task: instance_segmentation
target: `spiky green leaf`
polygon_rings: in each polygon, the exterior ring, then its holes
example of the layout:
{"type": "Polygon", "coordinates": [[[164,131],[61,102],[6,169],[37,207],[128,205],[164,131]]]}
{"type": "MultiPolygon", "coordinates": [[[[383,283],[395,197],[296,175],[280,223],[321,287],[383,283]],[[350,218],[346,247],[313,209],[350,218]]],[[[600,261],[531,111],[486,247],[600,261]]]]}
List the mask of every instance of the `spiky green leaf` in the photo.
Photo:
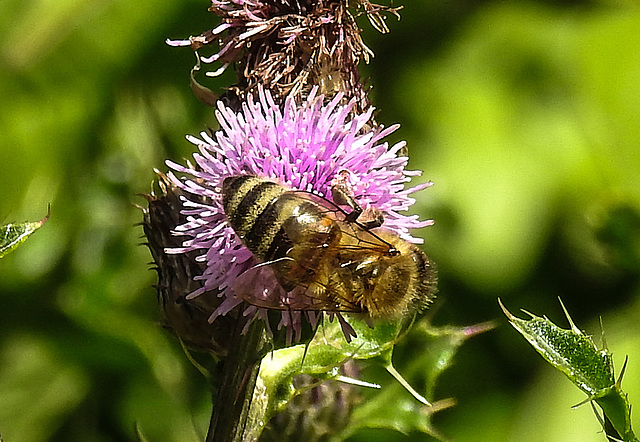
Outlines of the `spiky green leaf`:
{"type": "MultiPolygon", "coordinates": [[[[408,365],[402,367],[402,373],[414,385],[421,385],[420,393],[432,400],[439,376],[453,364],[454,357],[460,347],[468,339],[493,328],[493,323],[485,323],[467,327],[436,327],[425,321],[421,321],[413,326],[411,330],[399,345],[410,348],[413,355],[408,365]]],[[[421,432],[440,439],[444,439],[430,421],[436,412],[455,405],[455,400],[450,398],[439,400],[426,405],[405,392],[406,388],[401,382],[388,382],[379,393],[374,395],[355,410],[351,424],[340,436],[347,437],[359,429],[372,427],[392,429],[402,433],[421,432]]],[[[386,366],[387,370],[393,375],[393,366],[386,366]]]]}
{"type": "Polygon", "coordinates": [[[367,360],[368,364],[384,367],[391,375],[387,375],[385,384],[366,401],[355,408],[347,427],[335,429],[334,437],[341,440],[361,429],[374,427],[391,429],[405,433],[417,431],[437,436],[437,432],[429,421],[435,412],[453,405],[453,400],[447,399],[430,404],[422,395],[431,396],[439,374],[450,366],[454,354],[466,339],[491,327],[487,324],[464,328],[436,328],[425,322],[416,323],[406,335],[399,322],[380,323],[371,329],[365,322],[347,318],[358,335],[350,342],[346,342],[338,323],[327,324],[319,329],[309,346],[299,345],[275,351],[265,357],[262,362],[258,383],[252,405],[252,412],[264,415],[264,423],[283,410],[292,399],[303,392],[308,386],[300,388],[294,381],[294,377],[301,374],[310,375],[319,380],[333,379],[373,387],[380,387],[369,382],[365,375],[362,379],[348,379],[340,373],[339,367],[349,360],[367,360]],[[410,366],[402,368],[402,375],[395,369],[391,361],[393,349],[400,337],[415,350],[410,366]],[[418,392],[404,379],[403,375],[428,387],[418,392]]]}
{"type": "Polygon", "coordinates": [[[0,258],[4,257],[4,256],[24,242],[32,234],[42,226],[48,219],[50,215],[50,210],[48,210],[47,215],[39,221],[35,222],[29,222],[14,224],[9,224],[0,226],[0,258]]]}
{"type": "Polygon", "coordinates": [[[565,309],[565,313],[571,329],[562,329],[545,317],[539,317],[525,311],[532,319],[526,320],[515,317],[499,302],[510,323],[550,364],[563,373],[577,386],[589,396],[585,402],[592,401],[599,405],[604,414],[604,428],[607,435],[613,440],[638,441],[631,428],[630,405],[626,394],[620,389],[624,367],[617,381],[615,379],[612,355],[605,346],[600,350],[590,337],[577,328],[565,309]]]}

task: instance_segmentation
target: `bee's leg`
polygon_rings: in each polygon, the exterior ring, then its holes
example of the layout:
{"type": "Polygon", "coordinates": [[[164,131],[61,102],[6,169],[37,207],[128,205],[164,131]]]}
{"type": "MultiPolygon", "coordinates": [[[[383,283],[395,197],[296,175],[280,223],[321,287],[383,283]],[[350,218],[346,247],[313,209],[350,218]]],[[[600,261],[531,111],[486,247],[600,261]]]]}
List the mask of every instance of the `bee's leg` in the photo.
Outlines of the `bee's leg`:
{"type": "Polygon", "coordinates": [[[378,209],[371,207],[364,209],[354,198],[352,189],[345,178],[335,179],[332,183],[331,190],[333,202],[338,205],[347,206],[353,210],[345,216],[345,221],[351,223],[358,223],[366,230],[379,227],[383,224],[384,218],[382,214],[378,209]]]}
{"type": "Polygon", "coordinates": [[[366,209],[359,215],[358,222],[367,230],[382,226],[384,219],[383,215],[381,211],[373,207],[370,207],[366,209]]]}
{"type": "Polygon", "coordinates": [[[361,206],[356,202],[353,196],[351,191],[342,183],[332,183],[331,190],[332,195],[332,199],[335,204],[344,206],[348,206],[352,209],[351,213],[347,214],[347,221],[355,222],[363,210],[361,206]]]}

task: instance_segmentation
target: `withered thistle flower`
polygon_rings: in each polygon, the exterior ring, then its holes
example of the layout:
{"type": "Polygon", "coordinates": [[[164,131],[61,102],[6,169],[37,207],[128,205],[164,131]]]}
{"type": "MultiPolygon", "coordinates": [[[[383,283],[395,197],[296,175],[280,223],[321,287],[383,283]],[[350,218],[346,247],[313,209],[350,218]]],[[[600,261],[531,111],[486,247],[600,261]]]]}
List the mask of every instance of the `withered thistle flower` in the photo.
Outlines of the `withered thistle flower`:
{"type": "Polygon", "coordinates": [[[313,86],[319,87],[320,93],[329,99],[339,92],[343,94],[345,103],[355,98],[352,106],[357,113],[364,113],[370,105],[356,66],[363,60],[367,62],[373,53],[363,42],[354,15],[365,14],[373,25],[381,32],[388,32],[383,13],[390,13],[399,17],[397,8],[375,4],[365,0],[355,0],[348,2],[344,0],[212,0],[209,10],[221,18],[221,24],[197,37],[192,37],[187,40],[167,40],[168,44],[175,46],[189,46],[196,50],[205,45],[217,44],[218,50],[212,56],[201,58],[204,63],[216,63],[219,67],[206,75],[218,76],[234,63],[238,74],[238,84],[230,89],[243,101],[261,85],[270,89],[276,102],[282,102],[285,96],[307,94],[313,86]]]}

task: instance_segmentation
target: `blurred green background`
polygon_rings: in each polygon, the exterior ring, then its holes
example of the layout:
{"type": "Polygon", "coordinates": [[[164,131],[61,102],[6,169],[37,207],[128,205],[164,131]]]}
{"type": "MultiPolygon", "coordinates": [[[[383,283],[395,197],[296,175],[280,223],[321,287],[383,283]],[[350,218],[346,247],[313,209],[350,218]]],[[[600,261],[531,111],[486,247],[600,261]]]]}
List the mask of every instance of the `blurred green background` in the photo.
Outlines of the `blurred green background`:
{"type": "MultiPolygon", "coordinates": [[[[435,323],[463,325],[495,319],[501,326],[466,343],[456,357],[456,364],[442,376],[435,399],[455,397],[458,405],[437,415],[435,424],[446,436],[459,441],[604,441],[589,405],[572,410],[586,396],[549,367],[505,321],[496,300],[499,296],[512,313],[524,308],[565,325],[558,299],[560,295],[578,325],[600,340],[599,316],[618,370],[628,354],[631,357],[623,385],[633,404],[640,404],[640,49],[640,11],[634,2],[470,1],[451,2],[406,0],[400,23],[390,18],[390,35],[378,35],[361,16],[366,41],[377,55],[363,71],[373,86],[372,96],[382,122],[403,124],[393,137],[408,140],[412,165],[437,184],[418,196],[417,211],[437,224],[422,231],[426,250],[440,266],[440,294],[435,323]]],[[[158,327],[153,273],[140,226],[139,194],[150,191],[154,166],[165,171],[164,160],[190,158],[193,148],[183,137],[216,125],[211,111],[191,96],[187,76],[195,58],[189,49],[167,48],[164,38],[184,38],[214,27],[207,0],[153,1],[3,0],[0,11],[0,223],[41,219],[51,202],[52,219],[25,244],[0,261],[0,432],[6,441],[134,441],[136,424],[151,441],[201,441],[208,425],[209,399],[204,378],[187,362],[177,342],[158,327]]],[[[365,435],[380,440],[429,440],[415,433],[407,437],[379,430],[365,435]]],[[[212,89],[233,82],[232,75],[206,83],[212,89]]]]}

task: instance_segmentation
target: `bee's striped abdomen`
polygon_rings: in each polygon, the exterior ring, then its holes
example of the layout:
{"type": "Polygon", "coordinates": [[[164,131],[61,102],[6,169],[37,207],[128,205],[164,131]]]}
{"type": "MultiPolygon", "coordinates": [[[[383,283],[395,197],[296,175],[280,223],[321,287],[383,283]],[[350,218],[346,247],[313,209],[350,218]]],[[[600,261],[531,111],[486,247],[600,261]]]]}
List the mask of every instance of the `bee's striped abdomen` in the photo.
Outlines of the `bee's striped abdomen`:
{"type": "MultiPolygon", "coordinates": [[[[268,205],[276,199],[286,190],[283,187],[273,182],[268,181],[252,176],[237,176],[226,178],[223,183],[223,208],[230,224],[238,236],[246,243],[248,234],[254,227],[258,221],[265,223],[265,219],[259,219],[262,213],[268,205]]],[[[246,246],[255,253],[252,247],[246,246]]]]}
{"type": "Polygon", "coordinates": [[[223,206],[230,225],[238,236],[252,253],[265,262],[285,257],[293,245],[302,241],[306,241],[307,237],[316,238],[318,234],[324,234],[328,229],[324,226],[333,223],[319,206],[298,193],[291,191],[276,183],[253,176],[236,176],[226,178],[223,183],[223,206]]]}

